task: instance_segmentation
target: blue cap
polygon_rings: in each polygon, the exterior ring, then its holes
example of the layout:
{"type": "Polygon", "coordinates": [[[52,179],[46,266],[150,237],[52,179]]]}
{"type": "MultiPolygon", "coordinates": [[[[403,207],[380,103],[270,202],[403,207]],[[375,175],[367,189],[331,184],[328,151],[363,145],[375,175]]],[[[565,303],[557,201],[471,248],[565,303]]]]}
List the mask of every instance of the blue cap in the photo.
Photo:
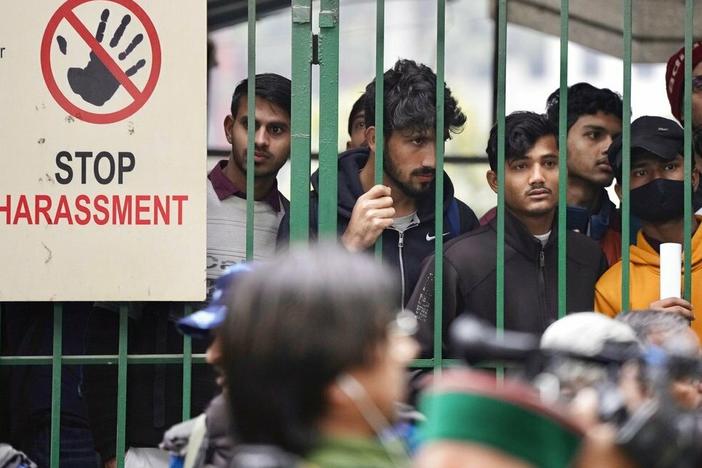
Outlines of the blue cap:
{"type": "Polygon", "coordinates": [[[252,271],[251,265],[246,263],[238,263],[227,268],[223,274],[216,280],[211,299],[206,307],[179,320],[176,325],[179,331],[184,334],[196,337],[207,337],[212,329],[217,328],[226,319],[227,307],[224,302],[228,289],[247,273],[252,271]]]}

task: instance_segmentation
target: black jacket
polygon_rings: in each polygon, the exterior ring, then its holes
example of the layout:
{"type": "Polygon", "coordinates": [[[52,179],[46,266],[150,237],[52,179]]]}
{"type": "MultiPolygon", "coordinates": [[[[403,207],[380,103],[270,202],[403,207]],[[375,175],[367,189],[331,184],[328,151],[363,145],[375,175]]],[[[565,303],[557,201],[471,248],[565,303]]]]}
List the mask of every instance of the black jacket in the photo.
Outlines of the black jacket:
{"type": "MultiPolygon", "coordinates": [[[[127,391],[126,447],[156,447],[161,440],[164,431],[182,419],[182,401],[183,381],[182,364],[137,364],[128,366],[127,391]]],[[[145,303],[129,303],[130,307],[128,334],[128,354],[174,354],[183,352],[183,338],[172,323],[183,314],[183,303],[149,302],[145,303]]],[[[87,403],[89,419],[96,448],[103,460],[114,457],[116,445],[117,403],[117,365],[85,365],[84,370],[84,391],[87,403]]],[[[110,304],[98,303],[92,311],[88,320],[86,336],[86,352],[97,355],[118,354],[118,343],[119,315],[110,304]]],[[[216,392],[215,375],[209,365],[196,365],[192,366],[191,414],[200,414],[216,392]]],[[[192,353],[204,353],[207,346],[206,340],[192,339],[192,353]]]]}
{"type": "MultiPolygon", "coordinates": [[[[0,366],[0,439],[11,444],[31,456],[42,447],[37,447],[36,441],[39,435],[51,423],[51,384],[52,378],[51,365],[27,365],[23,366],[0,366]]],[[[36,355],[52,355],[54,304],[47,302],[9,302],[2,305],[2,319],[0,335],[0,354],[9,356],[36,355]]],[[[81,367],[77,365],[65,365],[62,369],[61,396],[61,427],[88,428],[87,411],[79,387],[82,378],[81,367]]],[[[84,355],[85,318],[93,304],[85,302],[65,302],[63,306],[63,324],[62,343],[64,355],[84,355]]]]}
{"type": "MultiPolygon", "coordinates": [[[[402,305],[407,303],[419,276],[422,260],[434,252],[434,191],[433,184],[428,196],[418,200],[417,215],[420,221],[417,225],[411,226],[402,234],[391,228],[385,229],[382,235],[384,261],[391,266],[396,273],[398,282],[402,287],[403,295],[402,305]]],[[[338,163],[338,234],[341,235],[347,228],[355,203],[364,191],[358,174],[368,161],[369,153],[367,147],[348,151],[340,155],[338,163]]],[[[457,234],[465,233],[479,226],[477,218],[472,210],[464,203],[456,199],[454,206],[457,217],[455,229],[457,234]]],[[[310,196],[310,236],[316,236],[318,226],[319,186],[319,175],[317,170],[311,177],[313,190],[310,196]]],[[[453,186],[448,176],[444,174],[444,220],[445,232],[451,231],[448,215],[454,196],[453,186]]],[[[286,212],[279,230],[279,243],[287,243],[289,235],[289,217],[286,212]]],[[[444,234],[445,241],[455,236],[444,234]]]]}
{"type": "MultiPolygon", "coordinates": [[[[506,329],[541,334],[545,328],[558,318],[557,305],[558,271],[557,227],[555,222],[551,234],[544,248],[513,215],[506,211],[505,221],[504,324],[506,329]]],[[[444,269],[443,324],[444,338],[452,320],[461,313],[468,312],[494,325],[496,321],[496,262],[497,220],[493,219],[489,224],[455,239],[447,244],[444,251],[444,269]]],[[[607,266],[606,259],[596,242],[579,233],[567,231],[567,312],[593,311],[595,283],[607,266]]],[[[420,327],[418,338],[422,346],[422,354],[426,357],[431,355],[433,336],[434,266],[433,257],[426,259],[421,277],[407,307],[416,313],[420,327]]]]}

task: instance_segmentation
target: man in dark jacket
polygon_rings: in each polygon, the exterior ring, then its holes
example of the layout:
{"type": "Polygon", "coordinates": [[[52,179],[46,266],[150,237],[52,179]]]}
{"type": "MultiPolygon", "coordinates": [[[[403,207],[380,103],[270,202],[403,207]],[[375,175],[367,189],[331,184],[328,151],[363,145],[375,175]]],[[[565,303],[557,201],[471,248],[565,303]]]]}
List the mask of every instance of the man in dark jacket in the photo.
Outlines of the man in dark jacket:
{"type": "MultiPolygon", "coordinates": [[[[402,288],[398,305],[406,303],[418,278],[422,259],[433,252],[435,235],[434,228],[434,188],[436,157],[436,91],[436,76],[430,68],[410,60],[400,60],[384,74],[383,183],[375,185],[375,163],[377,143],[375,120],[375,81],[368,84],[365,94],[365,112],[367,148],[354,149],[342,154],[339,159],[338,188],[338,232],[341,242],[350,252],[370,251],[378,238],[382,238],[384,261],[393,266],[402,288]]],[[[477,218],[468,206],[454,198],[452,182],[444,174],[444,231],[439,234],[448,239],[477,227],[477,218]]],[[[450,133],[459,131],[466,120],[449,88],[445,87],[444,110],[444,141],[450,138],[450,133]]],[[[310,227],[313,234],[317,232],[318,192],[318,172],[312,176],[313,191],[310,201],[310,227]]],[[[287,239],[288,217],[281,224],[279,241],[287,239]]]]}
{"type": "MultiPolygon", "coordinates": [[[[557,265],[557,227],[555,221],[558,198],[558,162],[557,133],[554,126],[543,116],[528,111],[510,114],[506,119],[505,142],[505,260],[504,328],[541,334],[550,323],[558,318],[557,305],[558,270],[557,265]]],[[[496,320],[496,263],[497,219],[489,224],[449,242],[444,251],[443,327],[445,331],[457,314],[467,311],[494,324],[496,320]]],[[[594,285],[607,264],[604,255],[597,244],[583,235],[570,231],[567,235],[567,311],[591,310],[594,302],[594,285]]],[[[409,309],[415,311],[420,324],[420,340],[425,355],[429,355],[432,345],[434,314],[434,263],[433,258],[426,260],[421,277],[409,303],[409,309]]],[[[492,190],[497,191],[497,130],[495,125],[491,132],[487,148],[491,168],[486,175],[492,190]]]]}

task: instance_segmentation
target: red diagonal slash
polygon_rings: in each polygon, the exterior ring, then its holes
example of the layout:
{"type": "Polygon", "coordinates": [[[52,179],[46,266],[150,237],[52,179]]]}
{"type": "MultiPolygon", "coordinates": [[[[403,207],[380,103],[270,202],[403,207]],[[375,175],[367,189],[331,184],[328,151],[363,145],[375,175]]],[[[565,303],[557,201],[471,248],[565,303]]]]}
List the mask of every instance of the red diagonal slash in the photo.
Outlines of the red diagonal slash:
{"type": "Polygon", "coordinates": [[[141,92],[126,74],[102,46],[85,26],[77,17],[72,10],[68,10],[65,15],[65,19],[71,24],[76,31],[101,61],[109,71],[124,87],[135,101],[141,96],[141,92]]]}

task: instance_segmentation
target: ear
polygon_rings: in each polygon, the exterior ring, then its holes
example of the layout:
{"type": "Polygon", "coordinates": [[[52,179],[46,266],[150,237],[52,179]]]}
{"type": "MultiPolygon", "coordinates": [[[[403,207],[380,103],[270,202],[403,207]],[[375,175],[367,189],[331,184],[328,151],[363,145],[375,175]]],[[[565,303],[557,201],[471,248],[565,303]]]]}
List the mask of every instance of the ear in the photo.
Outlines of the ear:
{"type": "Polygon", "coordinates": [[[223,125],[225,133],[226,138],[229,143],[232,143],[232,139],[234,119],[231,115],[227,115],[224,120],[223,125]]]}
{"type": "Polygon", "coordinates": [[[614,188],[615,192],[621,202],[622,199],[622,188],[618,182],[615,182],[614,188]]]}
{"type": "Polygon", "coordinates": [[[486,173],[486,179],[488,184],[493,191],[493,192],[497,193],[498,191],[498,187],[497,176],[496,172],[492,170],[488,170],[486,173]]]}
{"type": "Polygon", "coordinates": [[[371,151],[375,153],[376,147],[376,137],[375,128],[376,127],[372,126],[371,127],[367,127],[365,130],[365,134],[366,140],[371,151]]]}
{"type": "Polygon", "coordinates": [[[346,146],[346,150],[349,150],[351,145],[351,141],[349,141],[351,140],[347,141],[346,146]]]}
{"type": "Polygon", "coordinates": [[[699,185],[700,179],[700,174],[699,170],[693,170],[692,173],[691,180],[693,188],[693,192],[697,190],[699,185]]]}

